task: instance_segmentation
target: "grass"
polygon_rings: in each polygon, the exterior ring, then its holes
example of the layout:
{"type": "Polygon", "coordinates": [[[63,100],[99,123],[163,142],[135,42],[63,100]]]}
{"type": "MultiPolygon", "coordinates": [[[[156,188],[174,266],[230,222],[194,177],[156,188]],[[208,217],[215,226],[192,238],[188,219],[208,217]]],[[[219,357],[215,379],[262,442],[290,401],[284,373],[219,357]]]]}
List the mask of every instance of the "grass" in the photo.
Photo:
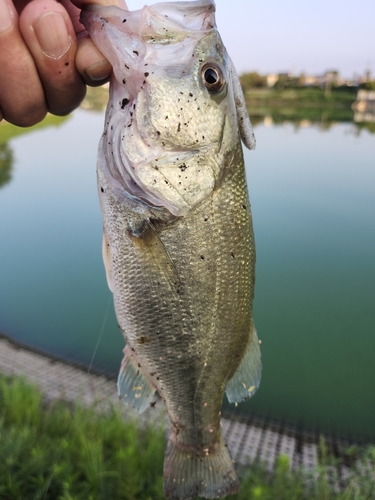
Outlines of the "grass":
{"type": "MultiPolygon", "coordinates": [[[[105,414],[100,414],[93,408],[85,409],[78,405],[73,408],[61,401],[48,405],[44,404],[42,394],[23,379],[16,378],[10,379],[0,376],[0,499],[55,500],[118,500],[162,500],[162,473],[165,444],[164,429],[149,428],[141,430],[134,422],[124,422],[120,414],[114,409],[105,414]]],[[[328,466],[337,465],[325,450],[323,441],[321,448],[321,465],[310,477],[301,471],[291,472],[287,456],[280,456],[275,470],[271,475],[259,464],[240,472],[242,485],[240,494],[228,497],[228,500],[292,500],[296,499],[321,500],[331,499],[344,500],[360,500],[375,498],[374,473],[373,469],[364,474],[354,470],[345,492],[335,493],[333,486],[337,481],[328,466]]],[[[375,449],[371,449],[364,458],[373,468],[375,461],[375,449]]]]}
{"type": "Polygon", "coordinates": [[[245,97],[248,105],[252,106],[256,105],[272,107],[281,106],[288,106],[288,103],[295,107],[301,106],[306,108],[311,107],[330,108],[343,109],[347,108],[351,109],[352,104],[356,99],[357,91],[354,87],[349,89],[333,88],[328,93],[324,89],[317,87],[295,87],[292,88],[280,90],[274,88],[270,89],[266,88],[262,89],[245,89],[245,97]]]}

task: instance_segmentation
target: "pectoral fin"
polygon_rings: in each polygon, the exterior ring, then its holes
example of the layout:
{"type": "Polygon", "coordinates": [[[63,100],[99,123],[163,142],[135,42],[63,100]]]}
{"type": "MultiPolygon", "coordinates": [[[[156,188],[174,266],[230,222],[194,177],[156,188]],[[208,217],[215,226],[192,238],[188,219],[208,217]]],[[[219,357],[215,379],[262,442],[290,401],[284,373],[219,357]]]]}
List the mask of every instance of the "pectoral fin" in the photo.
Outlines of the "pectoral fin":
{"type": "Polygon", "coordinates": [[[237,370],[233,376],[228,382],[226,388],[226,394],[229,402],[233,403],[242,401],[252,396],[259,386],[261,375],[261,356],[259,342],[255,327],[253,326],[250,340],[247,346],[245,354],[237,370]]]}
{"type": "Polygon", "coordinates": [[[144,374],[135,357],[127,345],[124,350],[124,357],[121,366],[117,382],[119,397],[134,408],[138,413],[142,413],[152,402],[155,394],[155,388],[144,374]]]}
{"type": "Polygon", "coordinates": [[[137,251],[142,267],[144,273],[149,276],[153,282],[163,282],[168,284],[172,290],[178,289],[179,281],[175,267],[165,246],[158,233],[150,221],[145,221],[143,226],[139,230],[132,232],[131,237],[133,244],[137,251]]]}

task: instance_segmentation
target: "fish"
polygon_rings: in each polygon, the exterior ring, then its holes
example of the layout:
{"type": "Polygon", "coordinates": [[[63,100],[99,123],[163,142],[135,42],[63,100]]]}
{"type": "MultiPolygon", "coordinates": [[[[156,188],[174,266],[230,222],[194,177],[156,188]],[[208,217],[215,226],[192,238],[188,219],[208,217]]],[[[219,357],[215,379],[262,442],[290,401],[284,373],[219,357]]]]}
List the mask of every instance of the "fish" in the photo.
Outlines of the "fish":
{"type": "Polygon", "coordinates": [[[261,373],[260,347],[252,315],[254,288],[255,249],[251,211],[246,180],[242,144],[254,150],[255,138],[238,77],[216,27],[214,2],[209,0],[158,3],[135,11],[93,5],[81,12],[81,20],[94,43],[113,67],[104,131],[99,143],[97,168],[98,190],[103,222],[103,256],[108,284],[113,294],[117,319],[126,341],[118,382],[119,396],[139,413],[154,405],[157,392],[163,401],[171,423],[164,463],[164,495],[173,500],[186,500],[194,497],[217,498],[238,492],[239,482],[232,459],[222,435],[220,420],[224,391],[230,402],[236,403],[253,396],[259,385],[261,373]]]}

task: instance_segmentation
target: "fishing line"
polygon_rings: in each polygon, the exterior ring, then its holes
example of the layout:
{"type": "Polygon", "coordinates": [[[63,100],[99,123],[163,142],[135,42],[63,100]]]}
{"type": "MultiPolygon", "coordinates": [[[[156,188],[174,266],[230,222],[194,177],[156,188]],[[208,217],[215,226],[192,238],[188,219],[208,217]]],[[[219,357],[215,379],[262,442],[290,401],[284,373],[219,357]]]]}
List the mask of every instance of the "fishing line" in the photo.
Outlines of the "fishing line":
{"type": "Polygon", "coordinates": [[[110,294],[106,312],[102,325],[102,327],[92,356],[87,373],[89,374],[91,371],[94,360],[104,331],[105,325],[108,317],[112,296],[112,294],[110,294]]]}
{"type": "MultiPolygon", "coordinates": [[[[103,322],[101,328],[94,350],[88,369],[86,373],[90,375],[92,367],[98,348],[103,335],[110,308],[111,301],[112,297],[112,294],[109,294],[109,298],[107,307],[103,322]]],[[[43,498],[45,500],[46,496],[48,492],[53,478],[56,470],[61,461],[63,451],[61,449],[56,463],[48,481],[46,489],[43,498]]],[[[68,439],[71,433],[74,421],[76,417],[76,411],[71,420],[66,436],[68,439]]]]}

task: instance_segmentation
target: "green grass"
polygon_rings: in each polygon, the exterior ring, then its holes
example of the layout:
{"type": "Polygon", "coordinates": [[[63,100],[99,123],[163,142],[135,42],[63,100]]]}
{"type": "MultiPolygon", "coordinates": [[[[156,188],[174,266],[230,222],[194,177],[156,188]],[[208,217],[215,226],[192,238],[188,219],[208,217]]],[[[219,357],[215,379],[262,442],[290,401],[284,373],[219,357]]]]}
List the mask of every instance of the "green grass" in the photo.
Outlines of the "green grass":
{"type": "Polygon", "coordinates": [[[264,105],[272,107],[281,106],[288,107],[288,103],[294,106],[336,108],[336,109],[351,108],[352,103],[356,100],[357,90],[353,88],[333,88],[328,92],[321,88],[317,87],[296,87],[280,90],[272,88],[256,89],[245,89],[245,96],[247,104],[251,106],[258,105],[264,105]]]}
{"type": "MultiPolygon", "coordinates": [[[[40,392],[22,379],[10,379],[0,376],[0,499],[55,500],[118,500],[160,500],[164,498],[162,491],[162,476],[165,442],[163,429],[151,428],[140,430],[134,422],[125,422],[115,408],[104,414],[99,414],[94,408],[84,409],[78,405],[73,408],[61,401],[45,406],[40,392]]],[[[291,472],[287,457],[281,455],[274,473],[269,474],[258,464],[240,472],[242,485],[240,494],[228,497],[232,500],[287,500],[302,499],[315,500],[335,499],[342,500],[375,498],[375,486],[370,473],[363,475],[356,473],[344,493],[334,493],[327,475],[327,465],[332,465],[332,461],[321,444],[322,464],[313,476],[301,472],[291,472]]],[[[375,450],[370,449],[368,457],[375,463],[375,450]]]]}

